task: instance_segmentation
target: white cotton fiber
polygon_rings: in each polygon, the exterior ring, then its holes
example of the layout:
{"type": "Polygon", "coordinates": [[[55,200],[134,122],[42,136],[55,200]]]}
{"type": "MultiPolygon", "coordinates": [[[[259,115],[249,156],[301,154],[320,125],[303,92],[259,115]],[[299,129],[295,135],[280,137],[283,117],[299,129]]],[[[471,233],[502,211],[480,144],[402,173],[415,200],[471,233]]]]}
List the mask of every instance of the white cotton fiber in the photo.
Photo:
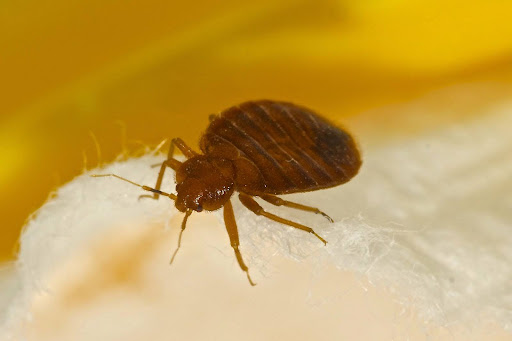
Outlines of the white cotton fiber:
{"type": "Polygon", "coordinates": [[[317,226],[316,231],[329,242],[325,249],[317,240],[292,229],[279,229],[237,205],[237,216],[240,225],[247,226],[248,236],[242,236],[251,240],[251,263],[257,263],[261,254],[267,254],[271,248],[286,256],[300,260],[313,253],[317,256],[326,253],[327,263],[366,275],[373,283],[391,287],[402,302],[412,304],[422,319],[444,325],[456,322],[473,323],[484,318],[497,321],[509,330],[512,326],[512,107],[504,105],[483,118],[448,128],[430,135],[403,140],[392,145],[367,151],[360,174],[348,183],[337,188],[297,195],[289,195],[287,199],[319,207],[333,216],[336,222],[333,226],[327,222],[318,223],[318,217],[286,211],[287,217],[293,214],[304,223],[317,226]]]}
{"type": "MultiPolygon", "coordinates": [[[[151,184],[155,183],[158,171],[149,166],[164,160],[162,156],[147,155],[140,158],[114,163],[106,167],[85,173],[58,189],[45,205],[37,211],[24,228],[20,241],[20,250],[16,266],[21,289],[15,301],[9,308],[12,312],[7,314],[6,325],[7,331],[11,325],[16,326],[24,319],[30,319],[30,305],[34,296],[41,292],[53,293],[47,282],[58,268],[64,265],[84,248],[113,229],[121,227],[132,228],[151,222],[166,224],[175,211],[172,200],[136,200],[140,194],[147,194],[137,187],[114,178],[92,178],[91,174],[115,173],[127,177],[136,182],[151,184]]],[[[171,190],[172,186],[167,185],[161,190],[171,190]]]]}
{"type": "MultiPolygon", "coordinates": [[[[300,261],[308,259],[366,276],[373,284],[391,289],[402,303],[416,311],[420,319],[441,325],[459,322],[470,324],[485,318],[511,330],[512,323],[512,109],[511,105],[494,109],[485,117],[426,135],[402,140],[390,145],[363,151],[364,162],[360,174],[347,184],[333,189],[286,196],[287,200],[318,207],[334,218],[334,225],[318,216],[293,210],[273,207],[265,202],[262,206],[282,216],[314,227],[317,233],[329,241],[326,247],[312,235],[255,216],[233,198],[243,253],[254,279],[259,282],[272,275],[267,266],[270,258],[279,255],[300,261]]],[[[114,163],[102,169],[83,174],[64,186],[37,212],[24,229],[17,266],[20,288],[8,310],[3,330],[16,336],[25,320],[30,319],[30,306],[34,296],[41,291],[51,290],[46,281],[92,241],[102,237],[110,229],[121,226],[138,226],[133,222],[153,222],[165,224],[178,212],[167,197],[157,201],[136,199],[142,192],[139,188],[114,178],[90,178],[91,173],[116,173],[138,183],[153,185],[158,170],[149,166],[162,160],[161,156],[148,156],[114,163]]],[[[169,172],[164,190],[173,192],[172,171],[169,172]]]]}

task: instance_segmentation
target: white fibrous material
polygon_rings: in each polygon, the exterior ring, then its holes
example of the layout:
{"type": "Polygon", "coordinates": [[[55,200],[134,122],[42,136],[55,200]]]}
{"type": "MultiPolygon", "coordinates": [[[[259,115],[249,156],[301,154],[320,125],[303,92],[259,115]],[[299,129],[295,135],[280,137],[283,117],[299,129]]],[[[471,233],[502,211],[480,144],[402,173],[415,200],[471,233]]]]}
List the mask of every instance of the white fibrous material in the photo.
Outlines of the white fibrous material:
{"type": "MultiPolygon", "coordinates": [[[[35,296],[42,292],[46,292],[52,295],[56,294],[47,286],[47,282],[58,268],[63,266],[92,242],[100,238],[114,228],[132,228],[149,223],[167,224],[170,216],[176,212],[170,199],[164,200],[136,200],[142,194],[148,194],[137,187],[113,178],[92,178],[91,174],[113,173],[127,176],[133,181],[151,184],[155,183],[155,169],[149,166],[164,160],[161,156],[147,155],[140,158],[114,163],[103,169],[87,172],[55,191],[46,204],[38,210],[28,222],[23,231],[20,240],[20,250],[17,262],[18,277],[21,287],[15,300],[11,305],[3,330],[12,338],[22,323],[31,319],[30,305],[35,296]]],[[[163,186],[161,190],[170,190],[170,186],[163,186]]]]}
{"type": "MultiPolygon", "coordinates": [[[[365,150],[363,141],[363,165],[359,174],[347,184],[331,189],[284,196],[288,200],[321,208],[335,219],[335,224],[308,213],[262,205],[284,217],[314,227],[317,233],[328,241],[327,247],[309,234],[272,222],[245,209],[234,195],[233,200],[244,257],[256,279],[272,276],[267,267],[269,258],[278,254],[298,261],[318,259],[318,266],[327,264],[365,276],[374,284],[391,289],[399,301],[414,309],[423,320],[444,325],[456,322],[472,323],[484,318],[511,329],[512,318],[512,111],[505,106],[482,118],[422,136],[405,139],[383,147],[365,150]]],[[[114,163],[100,170],[89,171],[57,190],[54,196],[30,220],[23,232],[18,263],[21,287],[15,301],[11,304],[4,330],[11,330],[30,317],[30,301],[36,292],[50,290],[44,280],[90,242],[100,237],[113,226],[138,226],[133,221],[166,223],[178,212],[169,198],[137,201],[142,189],[114,178],[90,178],[91,173],[116,173],[140,184],[153,185],[158,170],[148,166],[163,161],[163,156],[147,156],[114,163]]],[[[173,192],[172,173],[170,169],[163,190],[173,192]]]]}

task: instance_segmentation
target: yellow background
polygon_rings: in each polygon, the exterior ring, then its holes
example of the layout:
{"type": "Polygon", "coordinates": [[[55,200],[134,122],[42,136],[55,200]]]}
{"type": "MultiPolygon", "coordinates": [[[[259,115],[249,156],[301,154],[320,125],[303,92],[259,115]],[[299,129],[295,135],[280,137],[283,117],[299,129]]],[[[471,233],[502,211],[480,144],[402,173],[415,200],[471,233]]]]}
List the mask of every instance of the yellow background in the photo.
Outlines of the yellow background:
{"type": "MultiPolygon", "coordinates": [[[[83,171],[85,154],[88,168],[97,164],[93,132],[101,148],[103,162],[111,160],[122,151],[125,131],[129,151],[144,145],[156,145],[165,138],[180,136],[194,146],[207,124],[208,114],[245,100],[264,98],[287,100],[305,105],[358,131],[373,120],[358,120],[359,114],[384,105],[409,100],[438,88],[461,83],[492,84],[487,92],[472,93],[456,100],[460,103],[489,102],[509,94],[512,75],[512,1],[431,0],[427,1],[395,0],[342,1],[328,0],[304,1],[265,0],[253,1],[134,1],[72,0],[48,2],[4,0],[0,4],[0,198],[3,222],[0,243],[0,259],[12,259],[15,242],[25,219],[42,204],[52,190],[83,171]]],[[[437,117],[431,112],[428,120],[394,115],[385,111],[372,122],[388,122],[376,128],[382,136],[421,130],[462,117],[437,117]]]]}

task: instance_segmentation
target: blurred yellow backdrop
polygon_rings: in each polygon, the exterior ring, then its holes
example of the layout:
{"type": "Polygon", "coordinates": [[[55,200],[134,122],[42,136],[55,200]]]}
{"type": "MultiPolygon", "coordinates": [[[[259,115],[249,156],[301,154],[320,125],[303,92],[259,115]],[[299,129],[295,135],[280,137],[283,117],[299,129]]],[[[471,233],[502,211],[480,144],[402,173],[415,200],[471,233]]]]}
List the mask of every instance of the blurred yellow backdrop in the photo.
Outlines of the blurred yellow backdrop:
{"type": "MultiPolygon", "coordinates": [[[[496,85],[482,97],[485,102],[509,94],[512,75],[512,24],[509,18],[512,2],[499,0],[481,1],[453,0],[370,0],[366,1],[322,0],[197,1],[193,2],[153,0],[142,1],[58,0],[49,2],[4,0],[0,5],[0,200],[3,218],[0,259],[12,258],[14,245],[25,219],[42,204],[51,191],[80,173],[84,167],[83,154],[87,156],[89,168],[97,163],[91,131],[98,139],[104,161],[111,160],[122,151],[123,125],[126,129],[130,149],[137,148],[137,141],[154,146],[165,138],[180,136],[193,145],[207,125],[208,114],[244,100],[263,98],[288,100],[308,106],[358,130],[358,114],[373,108],[411,99],[434,89],[457,83],[475,82],[496,85]]],[[[379,127],[385,134],[407,133],[413,119],[404,124],[390,112],[386,118],[391,125],[379,127]]],[[[431,117],[432,122],[446,122],[446,117],[431,117]]]]}

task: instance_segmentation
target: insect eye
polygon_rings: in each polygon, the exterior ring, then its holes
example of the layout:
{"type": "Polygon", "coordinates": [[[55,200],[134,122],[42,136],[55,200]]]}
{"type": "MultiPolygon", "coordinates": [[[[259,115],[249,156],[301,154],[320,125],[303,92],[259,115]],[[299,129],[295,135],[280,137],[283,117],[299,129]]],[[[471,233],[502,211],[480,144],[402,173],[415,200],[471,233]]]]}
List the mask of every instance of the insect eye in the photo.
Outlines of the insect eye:
{"type": "Polygon", "coordinates": [[[203,209],[202,205],[199,204],[196,209],[197,212],[201,212],[203,209]]]}

